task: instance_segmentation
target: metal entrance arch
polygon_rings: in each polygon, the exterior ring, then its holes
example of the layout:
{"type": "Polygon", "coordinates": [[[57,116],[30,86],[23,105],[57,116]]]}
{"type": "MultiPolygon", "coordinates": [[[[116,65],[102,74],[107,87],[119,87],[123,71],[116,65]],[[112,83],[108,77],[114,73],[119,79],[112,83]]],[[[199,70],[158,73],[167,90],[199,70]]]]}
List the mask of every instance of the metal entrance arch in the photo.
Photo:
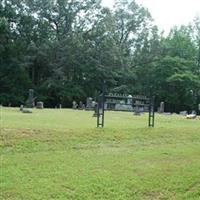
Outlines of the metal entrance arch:
{"type": "MultiPolygon", "coordinates": [[[[154,105],[155,99],[154,97],[150,97],[148,98],[144,96],[137,96],[129,97],[125,95],[106,95],[103,93],[98,97],[97,110],[97,126],[98,128],[102,128],[104,127],[105,117],[105,104],[106,100],[110,99],[127,100],[132,100],[132,104],[128,104],[134,107],[144,106],[148,106],[148,111],[149,115],[148,120],[148,126],[150,127],[154,127],[155,123],[155,114],[154,105]],[[142,101],[146,103],[143,104],[139,104],[138,101],[142,101]]],[[[128,105],[127,103],[126,105],[128,105]]]]}

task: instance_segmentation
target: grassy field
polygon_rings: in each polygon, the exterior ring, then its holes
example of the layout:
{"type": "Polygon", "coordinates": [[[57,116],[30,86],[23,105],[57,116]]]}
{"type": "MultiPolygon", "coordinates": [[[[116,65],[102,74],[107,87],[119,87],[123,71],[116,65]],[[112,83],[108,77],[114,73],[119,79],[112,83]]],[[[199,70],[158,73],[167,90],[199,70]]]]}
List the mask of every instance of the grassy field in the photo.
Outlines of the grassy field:
{"type": "Polygon", "coordinates": [[[24,114],[19,112],[18,109],[8,109],[4,108],[2,111],[1,121],[0,144],[0,154],[1,158],[0,163],[0,199],[7,200],[55,200],[59,199],[68,200],[134,200],[179,199],[195,200],[200,199],[200,120],[187,120],[179,116],[166,116],[156,115],[156,128],[147,128],[148,115],[138,116],[134,116],[130,113],[116,112],[106,112],[105,129],[96,129],[96,119],[92,117],[93,112],[66,110],[34,110],[34,114],[24,114]]]}

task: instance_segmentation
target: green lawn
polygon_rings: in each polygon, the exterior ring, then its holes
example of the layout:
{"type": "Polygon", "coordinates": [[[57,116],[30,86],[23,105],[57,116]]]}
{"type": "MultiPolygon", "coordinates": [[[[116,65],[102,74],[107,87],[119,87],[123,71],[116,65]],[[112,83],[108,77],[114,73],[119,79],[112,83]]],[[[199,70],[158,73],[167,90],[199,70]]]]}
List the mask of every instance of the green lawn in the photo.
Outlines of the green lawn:
{"type": "Polygon", "coordinates": [[[34,110],[34,114],[24,114],[19,112],[18,109],[2,109],[0,140],[0,154],[1,158],[0,163],[0,199],[11,200],[51,200],[55,199],[72,200],[133,200],[180,199],[195,200],[200,199],[200,120],[187,120],[179,116],[166,116],[156,115],[156,128],[147,128],[148,115],[133,116],[133,114],[124,112],[106,112],[105,129],[96,129],[96,119],[92,117],[92,112],[85,111],[61,110],[34,110]]]}

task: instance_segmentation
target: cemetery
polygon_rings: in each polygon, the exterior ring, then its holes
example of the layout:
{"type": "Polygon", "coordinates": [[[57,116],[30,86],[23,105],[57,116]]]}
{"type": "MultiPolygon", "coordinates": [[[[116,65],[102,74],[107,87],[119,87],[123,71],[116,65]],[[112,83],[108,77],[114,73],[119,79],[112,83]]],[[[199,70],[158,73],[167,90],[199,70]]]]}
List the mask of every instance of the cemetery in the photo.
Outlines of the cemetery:
{"type": "Polygon", "coordinates": [[[149,96],[129,94],[111,93],[100,92],[98,97],[89,97],[84,101],[72,100],[71,109],[63,108],[61,104],[53,109],[45,108],[45,102],[40,101],[31,88],[27,91],[27,99],[19,108],[0,106],[1,128],[0,136],[1,140],[0,146],[1,160],[1,174],[0,179],[1,183],[2,199],[74,199],[134,199],[161,199],[167,197],[167,199],[188,199],[199,196],[199,182],[198,182],[200,162],[199,152],[200,148],[199,142],[200,138],[199,130],[200,118],[197,111],[182,111],[178,113],[165,112],[166,103],[162,100],[156,110],[155,96],[149,96]]]}
{"type": "Polygon", "coordinates": [[[100,94],[97,103],[92,97],[88,97],[84,103],[73,100],[71,109],[65,109],[61,106],[53,109],[45,109],[45,102],[38,101],[31,88],[28,93],[28,100],[18,108],[1,107],[1,144],[0,149],[2,161],[0,165],[1,169],[1,183],[2,199],[73,199],[134,199],[161,199],[165,197],[172,199],[188,199],[199,196],[199,184],[198,180],[200,163],[199,154],[200,149],[199,118],[195,113],[188,115],[188,111],[184,111],[179,114],[165,113],[165,102],[160,102],[160,107],[156,110],[152,99],[142,95],[100,94]],[[154,117],[156,122],[154,127],[154,117]],[[104,112],[106,112],[104,120],[104,112]]]}
{"type": "Polygon", "coordinates": [[[136,0],[0,0],[0,200],[200,200],[200,1],[196,0],[172,1],[136,0]]]}

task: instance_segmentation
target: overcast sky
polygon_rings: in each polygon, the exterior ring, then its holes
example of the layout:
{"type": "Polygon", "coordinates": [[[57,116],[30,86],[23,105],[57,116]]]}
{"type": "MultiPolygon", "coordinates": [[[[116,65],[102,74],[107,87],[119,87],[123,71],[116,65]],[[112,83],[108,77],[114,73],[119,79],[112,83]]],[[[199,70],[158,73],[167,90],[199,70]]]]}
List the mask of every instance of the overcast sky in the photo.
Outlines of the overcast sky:
{"type": "MultiPolygon", "coordinates": [[[[175,25],[187,24],[193,20],[195,16],[200,15],[200,0],[136,0],[137,3],[142,4],[149,9],[150,12],[155,20],[156,24],[162,29],[168,32],[171,27],[175,25]]],[[[103,5],[108,6],[112,8],[114,1],[115,0],[101,0],[103,1],[103,5]]]]}

